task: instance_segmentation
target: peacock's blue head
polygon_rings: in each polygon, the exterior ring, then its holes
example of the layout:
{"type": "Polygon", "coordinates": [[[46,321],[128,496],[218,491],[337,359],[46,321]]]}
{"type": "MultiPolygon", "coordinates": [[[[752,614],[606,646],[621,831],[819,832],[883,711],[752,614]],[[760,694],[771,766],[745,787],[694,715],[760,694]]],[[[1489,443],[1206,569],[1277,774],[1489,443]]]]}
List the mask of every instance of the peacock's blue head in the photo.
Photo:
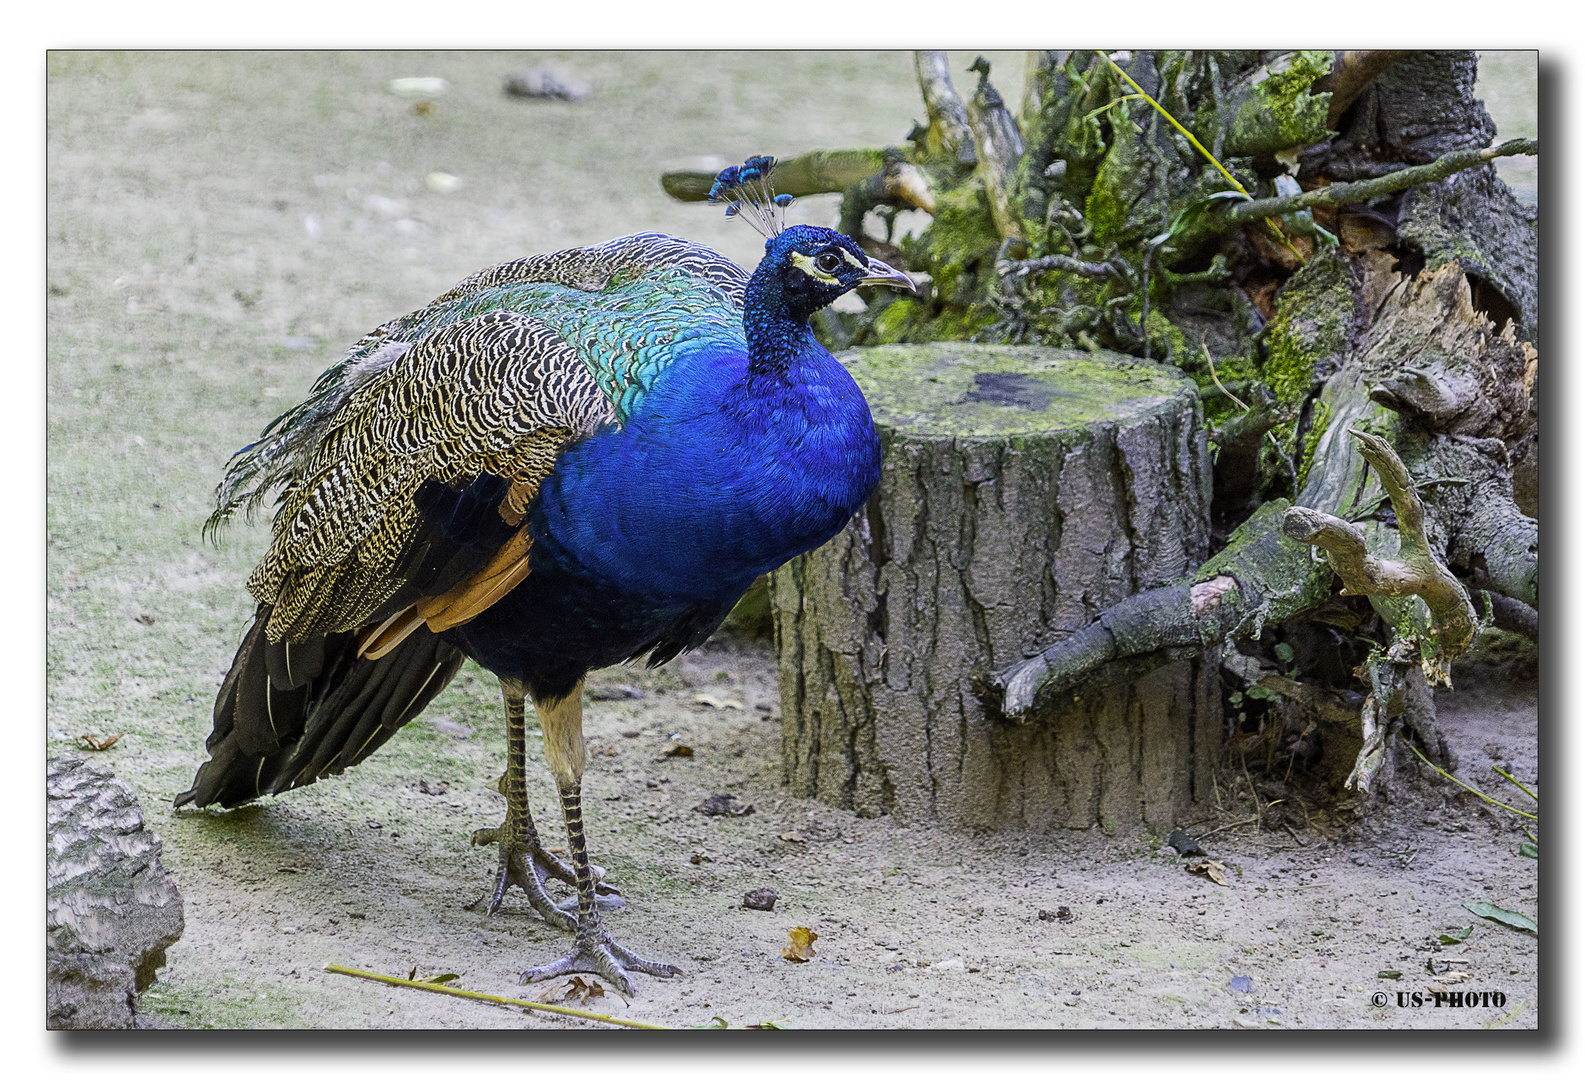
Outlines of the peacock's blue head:
{"type": "Polygon", "coordinates": [[[882,284],[920,295],[917,285],[904,273],[866,255],[854,240],[832,229],[805,225],[785,227],[783,212],[792,200],[789,194],[774,194],[769,179],[775,165],[774,157],[749,157],[742,166],[729,167],[718,174],[709,195],[710,202],[726,204],[728,217],[740,217],[767,238],[765,255],[749,287],[768,301],[774,293],[789,314],[803,320],[861,284],[882,284]]]}
{"type": "Polygon", "coordinates": [[[918,294],[917,286],[905,273],[866,255],[854,240],[832,229],[808,225],[797,225],[785,229],[767,240],[765,254],[755,278],[772,278],[777,283],[791,313],[805,318],[861,284],[885,285],[918,294]]]}

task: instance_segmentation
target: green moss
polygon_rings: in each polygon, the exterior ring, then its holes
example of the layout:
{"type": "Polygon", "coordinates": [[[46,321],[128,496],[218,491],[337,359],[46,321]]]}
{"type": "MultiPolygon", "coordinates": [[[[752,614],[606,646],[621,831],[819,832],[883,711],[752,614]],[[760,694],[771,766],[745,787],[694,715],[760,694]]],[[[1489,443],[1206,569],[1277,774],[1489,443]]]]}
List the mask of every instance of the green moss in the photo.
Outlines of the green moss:
{"type": "Polygon", "coordinates": [[[1149,186],[1148,163],[1141,154],[1141,130],[1129,117],[1127,103],[1120,102],[1111,107],[1112,142],[1085,202],[1085,213],[1094,230],[1094,242],[1104,248],[1111,244],[1122,245],[1145,234],[1138,222],[1132,222],[1133,210],[1149,186]]]}
{"type": "Polygon", "coordinates": [[[961,343],[850,349],[839,357],[863,389],[878,423],[919,437],[928,435],[1016,437],[1019,433],[1084,432],[1097,420],[1120,419],[1159,407],[1165,398],[1194,394],[1191,382],[1174,368],[1108,352],[1088,353],[1065,349],[961,343]]]}
{"type": "Polygon", "coordinates": [[[920,238],[939,301],[948,305],[968,306],[984,299],[986,273],[994,259],[1000,240],[983,186],[976,178],[941,196],[933,222],[920,238]]]}
{"type": "Polygon", "coordinates": [[[1303,491],[1313,462],[1315,451],[1331,420],[1331,408],[1323,401],[1317,401],[1313,412],[1311,424],[1304,441],[1297,481],[1297,490],[1303,491]]]}
{"type": "Polygon", "coordinates": [[[1153,307],[1145,318],[1145,331],[1150,344],[1151,356],[1164,361],[1170,354],[1176,362],[1180,362],[1190,355],[1193,347],[1182,331],[1175,325],[1156,307],[1153,307]]]}
{"type": "Polygon", "coordinates": [[[1352,277],[1346,264],[1336,252],[1329,249],[1306,264],[1278,293],[1275,315],[1265,329],[1267,354],[1261,366],[1261,378],[1280,400],[1291,405],[1302,401],[1312,388],[1318,362],[1337,359],[1342,352],[1353,313],[1352,277]]]}
{"type": "Polygon", "coordinates": [[[1325,123],[1331,94],[1310,94],[1310,85],[1331,70],[1332,52],[1323,50],[1305,50],[1288,54],[1236,88],[1224,104],[1220,117],[1202,107],[1196,118],[1197,133],[1202,140],[1215,137],[1215,125],[1224,123],[1223,152],[1227,157],[1268,155],[1285,149],[1322,142],[1330,135],[1325,123]]]}
{"type": "Polygon", "coordinates": [[[909,333],[926,313],[923,305],[911,300],[899,299],[885,305],[875,316],[863,338],[863,344],[886,344],[906,341],[909,333]]]}

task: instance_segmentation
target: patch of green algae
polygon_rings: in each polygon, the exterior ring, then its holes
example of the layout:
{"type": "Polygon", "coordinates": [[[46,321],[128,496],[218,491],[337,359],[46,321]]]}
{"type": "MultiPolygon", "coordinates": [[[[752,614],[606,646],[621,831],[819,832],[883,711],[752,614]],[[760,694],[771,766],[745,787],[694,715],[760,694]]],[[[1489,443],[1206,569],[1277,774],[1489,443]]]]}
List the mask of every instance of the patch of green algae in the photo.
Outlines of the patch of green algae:
{"type": "Polygon", "coordinates": [[[1334,249],[1328,249],[1313,258],[1289,279],[1277,296],[1275,314],[1266,327],[1267,354],[1261,366],[1261,378],[1280,400],[1291,405],[1302,401],[1312,389],[1318,362],[1340,358],[1353,316],[1353,284],[1348,265],[1334,249]]]}
{"type": "Polygon", "coordinates": [[[881,346],[849,350],[839,356],[864,391],[877,422],[912,434],[976,437],[1037,433],[1084,427],[1098,420],[1124,419],[1158,406],[1168,397],[1197,395],[1193,381],[1174,368],[1118,354],[1042,347],[938,342],[919,346],[881,346]]]}

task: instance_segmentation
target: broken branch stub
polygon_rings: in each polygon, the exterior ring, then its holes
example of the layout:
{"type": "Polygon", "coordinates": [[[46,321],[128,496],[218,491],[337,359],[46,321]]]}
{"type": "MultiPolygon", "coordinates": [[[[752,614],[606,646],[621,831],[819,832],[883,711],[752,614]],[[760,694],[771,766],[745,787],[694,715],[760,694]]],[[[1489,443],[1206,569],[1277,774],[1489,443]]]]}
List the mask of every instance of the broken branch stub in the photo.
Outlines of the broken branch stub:
{"type": "MultiPolygon", "coordinates": [[[[886,165],[885,151],[867,150],[814,151],[775,162],[773,181],[776,191],[796,198],[814,194],[841,193],[883,171],[886,165]]],[[[661,183],[666,193],[680,201],[701,202],[708,198],[716,173],[707,171],[681,170],[662,174],[661,183]]]]}
{"type": "Polygon", "coordinates": [[[1399,61],[1411,55],[1413,50],[1361,50],[1339,52],[1331,72],[1312,83],[1311,94],[1331,93],[1326,122],[1327,127],[1335,131],[1342,116],[1377,76],[1399,61]]]}
{"type": "Polygon", "coordinates": [[[989,81],[990,65],[983,57],[978,57],[970,70],[979,74],[979,83],[967,107],[967,120],[973,135],[979,175],[984,185],[997,230],[1003,240],[1026,240],[1023,221],[1011,206],[1012,189],[1018,164],[1025,150],[1017,123],[1005,106],[1002,98],[989,81]]]}
{"type": "Polygon", "coordinates": [[[927,156],[952,158],[961,166],[973,166],[975,159],[974,144],[966,110],[951,81],[947,53],[939,50],[920,50],[915,52],[915,66],[928,118],[928,127],[923,144],[927,156]]]}
{"type": "Polygon", "coordinates": [[[1409,472],[1386,439],[1351,428],[1348,433],[1360,442],[1360,454],[1376,472],[1390,500],[1399,525],[1400,546],[1397,558],[1384,558],[1368,552],[1364,532],[1359,527],[1333,515],[1307,507],[1291,507],[1285,512],[1281,528],[1285,537],[1323,549],[1332,568],[1344,584],[1344,595],[1403,597],[1419,596],[1432,614],[1429,633],[1435,638],[1436,668],[1445,681],[1448,663],[1468,648],[1476,629],[1476,615],[1465,588],[1435,555],[1426,536],[1424,508],[1409,472]]]}

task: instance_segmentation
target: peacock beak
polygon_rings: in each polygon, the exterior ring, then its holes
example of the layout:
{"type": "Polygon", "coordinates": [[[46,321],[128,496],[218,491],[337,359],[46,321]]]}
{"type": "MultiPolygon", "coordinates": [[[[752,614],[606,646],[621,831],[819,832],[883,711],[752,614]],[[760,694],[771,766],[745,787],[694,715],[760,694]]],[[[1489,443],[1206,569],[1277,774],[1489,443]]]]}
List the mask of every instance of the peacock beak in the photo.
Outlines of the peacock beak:
{"type": "Polygon", "coordinates": [[[871,285],[885,285],[905,291],[916,297],[923,296],[922,291],[909,275],[873,258],[869,258],[867,275],[860,280],[860,284],[871,285]]]}

